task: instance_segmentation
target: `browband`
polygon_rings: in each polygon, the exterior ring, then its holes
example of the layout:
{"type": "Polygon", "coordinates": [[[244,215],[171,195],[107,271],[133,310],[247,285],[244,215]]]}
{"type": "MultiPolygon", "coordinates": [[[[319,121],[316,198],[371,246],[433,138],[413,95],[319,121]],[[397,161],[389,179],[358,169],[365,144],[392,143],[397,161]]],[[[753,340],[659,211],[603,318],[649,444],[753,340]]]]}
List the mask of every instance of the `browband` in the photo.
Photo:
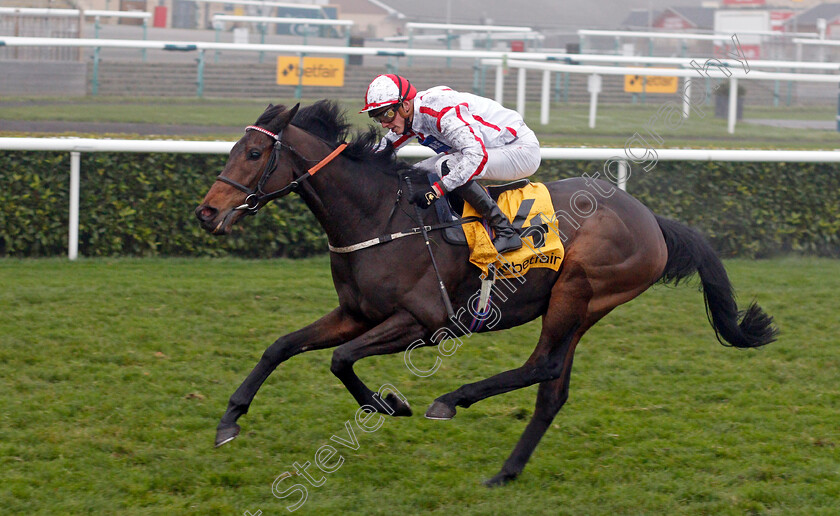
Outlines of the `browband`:
{"type": "Polygon", "coordinates": [[[269,136],[273,138],[274,140],[279,141],[279,137],[278,135],[258,126],[250,125],[252,126],[247,126],[245,130],[246,132],[249,130],[254,130],[260,132],[269,136]]]}

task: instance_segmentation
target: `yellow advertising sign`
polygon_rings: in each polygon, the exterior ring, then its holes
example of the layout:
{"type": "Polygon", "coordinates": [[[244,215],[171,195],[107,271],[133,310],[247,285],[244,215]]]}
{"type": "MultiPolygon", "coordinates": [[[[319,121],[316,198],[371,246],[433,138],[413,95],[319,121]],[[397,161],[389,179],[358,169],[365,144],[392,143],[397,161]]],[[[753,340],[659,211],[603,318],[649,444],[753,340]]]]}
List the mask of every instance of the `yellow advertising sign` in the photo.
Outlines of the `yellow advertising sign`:
{"type": "Polygon", "coordinates": [[[650,93],[676,93],[679,81],[679,77],[663,76],[625,75],[624,92],[639,93],[643,92],[650,93]]]}
{"type": "MultiPolygon", "coordinates": [[[[344,85],[344,59],[337,58],[303,57],[303,63],[302,86],[321,86],[340,87],[344,85]]],[[[278,56],[277,61],[277,85],[298,85],[300,74],[300,58],[293,56],[278,56]]]]}

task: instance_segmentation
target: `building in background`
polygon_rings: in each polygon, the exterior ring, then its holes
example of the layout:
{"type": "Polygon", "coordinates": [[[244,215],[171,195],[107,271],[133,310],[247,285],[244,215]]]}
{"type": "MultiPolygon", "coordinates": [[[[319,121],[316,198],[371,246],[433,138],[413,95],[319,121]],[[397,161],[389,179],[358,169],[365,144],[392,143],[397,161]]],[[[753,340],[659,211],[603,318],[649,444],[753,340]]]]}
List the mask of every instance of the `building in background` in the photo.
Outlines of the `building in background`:
{"type": "Polygon", "coordinates": [[[840,3],[823,3],[814,6],[787,19],[783,25],[785,30],[789,31],[810,32],[819,33],[821,29],[825,31],[825,37],[828,39],[840,39],[840,3]],[[824,24],[818,20],[825,20],[824,24]]]}
{"type": "MultiPolygon", "coordinates": [[[[25,7],[74,7],[84,9],[139,11],[153,13],[152,27],[161,28],[213,29],[213,14],[328,18],[354,20],[353,34],[367,39],[406,35],[405,22],[508,25],[527,26],[539,31],[545,36],[544,47],[560,48],[569,43],[577,43],[577,28],[607,29],[709,32],[715,30],[715,13],[722,11],[769,12],[769,30],[791,32],[819,32],[821,18],[826,20],[825,37],[840,38],[840,3],[826,3],[814,0],[597,0],[576,3],[572,9],[570,3],[556,0],[530,0],[525,4],[500,0],[326,0],[232,0],[228,2],[208,0],[4,0],[4,4],[25,7]]],[[[103,19],[101,23],[140,24],[138,19],[103,19]]],[[[287,34],[291,28],[278,26],[270,28],[272,33],[287,34]]],[[[675,48],[656,48],[673,54],[680,51],[675,48]]],[[[610,42],[605,48],[615,46],[610,42]]]]}
{"type": "Polygon", "coordinates": [[[693,32],[708,31],[713,30],[714,20],[714,14],[717,9],[710,7],[686,7],[678,6],[676,7],[668,7],[655,18],[653,24],[653,28],[665,31],[689,31],[693,32]]]}
{"type": "Polygon", "coordinates": [[[353,20],[354,24],[353,35],[364,38],[371,38],[401,35],[404,30],[405,16],[378,1],[362,0],[333,0],[334,4],[338,6],[342,18],[353,20]]]}
{"type": "Polygon", "coordinates": [[[643,9],[632,9],[626,18],[622,22],[618,28],[620,30],[626,30],[645,31],[649,30],[653,27],[653,23],[663,12],[659,10],[643,9]]]}

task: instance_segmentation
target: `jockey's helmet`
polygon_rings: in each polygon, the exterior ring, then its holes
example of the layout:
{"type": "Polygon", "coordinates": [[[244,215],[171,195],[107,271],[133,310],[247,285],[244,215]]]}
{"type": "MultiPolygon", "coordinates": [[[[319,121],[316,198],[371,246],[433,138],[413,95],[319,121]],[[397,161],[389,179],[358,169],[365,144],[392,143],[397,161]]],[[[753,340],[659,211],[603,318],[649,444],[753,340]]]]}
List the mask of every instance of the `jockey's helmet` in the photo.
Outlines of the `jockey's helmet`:
{"type": "Polygon", "coordinates": [[[367,89],[365,96],[365,106],[359,113],[367,112],[400,103],[405,100],[410,100],[414,98],[417,92],[415,87],[405,78],[394,74],[378,75],[370,84],[367,89]]]}

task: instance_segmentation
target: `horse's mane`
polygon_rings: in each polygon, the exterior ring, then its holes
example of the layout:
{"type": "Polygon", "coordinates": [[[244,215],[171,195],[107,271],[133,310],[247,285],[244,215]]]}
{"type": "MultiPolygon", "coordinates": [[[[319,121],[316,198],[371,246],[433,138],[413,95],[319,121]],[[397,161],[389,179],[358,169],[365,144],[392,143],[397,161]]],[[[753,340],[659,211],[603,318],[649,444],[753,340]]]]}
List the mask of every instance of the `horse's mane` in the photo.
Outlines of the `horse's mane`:
{"type": "MultiPolygon", "coordinates": [[[[347,140],[352,126],[347,121],[345,113],[335,101],[321,100],[311,105],[300,108],[290,123],[306,131],[331,144],[337,146],[347,140]]],[[[354,161],[363,162],[368,167],[389,175],[396,175],[407,172],[411,165],[396,158],[394,149],[390,146],[382,151],[376,151],[381,138],[375,126],[369,126],[366,130],[356,131],[342,155],[354,161]]],[[[277,116],[287,108],[281,105],[270,105],[254,124],[276,132],[278,128],[274,126],[277,116]]]]}

